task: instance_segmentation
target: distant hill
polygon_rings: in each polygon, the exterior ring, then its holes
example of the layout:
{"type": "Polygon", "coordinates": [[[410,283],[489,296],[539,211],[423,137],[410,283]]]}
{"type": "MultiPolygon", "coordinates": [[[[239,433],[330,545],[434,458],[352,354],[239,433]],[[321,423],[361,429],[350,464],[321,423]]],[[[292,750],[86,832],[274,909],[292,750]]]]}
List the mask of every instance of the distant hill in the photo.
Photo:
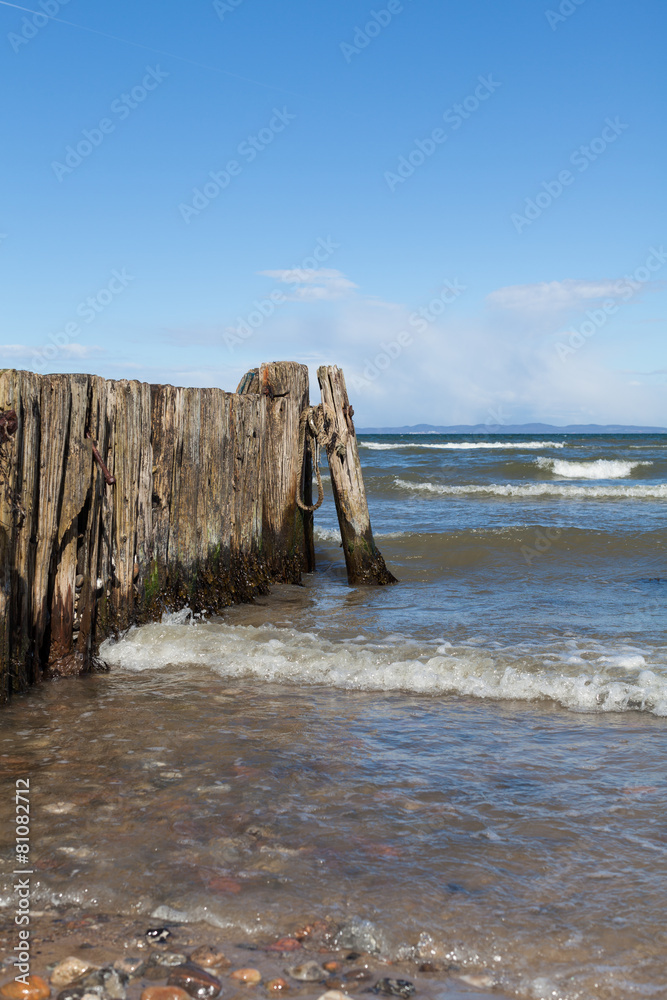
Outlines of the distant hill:
{"type": "Polygon", "coordinates": [[[487,424],[440,426],[425,424],[397,427],[385,427],[357,428],[357,434],[482,434],[488,435],[531,434],[628,434],[667,433],[667,427],[649,427],[626,425],[599,425],[595,424],[558,426],[542,423],[499,425],[487,424]]]}

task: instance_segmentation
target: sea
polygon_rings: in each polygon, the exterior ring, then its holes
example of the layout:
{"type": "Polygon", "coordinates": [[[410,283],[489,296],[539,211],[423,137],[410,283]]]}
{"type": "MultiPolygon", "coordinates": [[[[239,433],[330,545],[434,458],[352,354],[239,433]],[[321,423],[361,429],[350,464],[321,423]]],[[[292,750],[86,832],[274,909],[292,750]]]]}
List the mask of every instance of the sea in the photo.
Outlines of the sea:
{"type": "MultiPolygon", "coordinates": [[[[13,701],[1,716],[0,765],[7,774],[13,761],[29,762],[33,791],[34,903],[44,910],[77,906],[107,913],[141,914],[153,921],[203,921],[253,942],[290,932],[298,921],[326,918],[339,928],[339,944],[418,966],[426,962],[494,986],[503,996],[544,1000],[656,1000],[667,996],[667,435],[360,435],[359,444],[375,540],[399,583],[379,588],[349,588],[326,469],[324,503],[315,515],[317,570],[299,587],[281,585],[252,605],[230,608],[220,619],[175,607],[157,624],[134,629],[100,650],[109,672],[43,686],[13,701]]],[[[11,876],[2,877],[0,905],[12,905],[11,876]]],[[[3,831],[10,802],[0,804],[3,831]]]]}

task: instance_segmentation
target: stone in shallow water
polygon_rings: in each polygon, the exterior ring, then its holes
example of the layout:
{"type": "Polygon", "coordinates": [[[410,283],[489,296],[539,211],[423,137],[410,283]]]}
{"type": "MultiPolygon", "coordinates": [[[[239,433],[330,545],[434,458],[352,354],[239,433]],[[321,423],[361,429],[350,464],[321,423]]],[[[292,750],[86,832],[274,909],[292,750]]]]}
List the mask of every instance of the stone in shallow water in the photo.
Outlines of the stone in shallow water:
{"type": "Polygon", "coordinates": [[[338,930],[335,940],[335,947],[341,949],[350,949],[360,952],[367,952],[371,954],[379,954],[387,951],[387,943],[383,934],[371,921],[354,918],[338,930]]]}
{"type": "Polygon", "coordinates": [[[285,953],[299,950],[302,946],[301,941],[292,937],[284,937],[279,939],[275,942],[267,946],[265,950],[285,953]]]}
{"type": "Polygon", "coordinates": [[[492,988],[495,984],[495,980],[489,975],[466,974],[458,976],[457,978],[469,985],[480,988],[492,988]]]}
{"type": "Polygon", "coordinates": [[[331,989],[326,992],[319,997],[318,1000],[351,1000],[351,998],[345,993],[337,989],[331,989]]]}
{"type": "Polygon", "coordinates": [[[399,979],[383,978],[377,982],[373,988],[373,992],[385,995],[406,998],[410,997],[415,991],[414,984],[409,981],[399,979]]]}
{"type": "Polygon", "coordinates": [[[248,985],[258,985],[262,979],[261,973],[257,969],[249,968],[242,968],[232,972],[230,978],[248,985]]]}
{"type": "Polygon", "coordinates": [[[218,996],[221,990],[221,981],[202,968],[193,963],[185,963],[171,969],[167,985],[176,986],[186,991],[189,995],[197,1000],[207,1000],[218,996]]]}
{"type": "Polygon", "coordinates": [[[216,949],[208,945],[204,945],[197,948],[190,956],[190,961],[204,968],[221,968],[225,969],[231,966],[230,960],[226,958],[224,954],[216,949]]]}
{"type": "Polygon", "coordinates": [[[328,977],[325,971],[316,961],[309,961],[299,965],[288,968],[287,971],[291,978],[299,981],[310,982],[322,981],[328,977]]]}
{"type": "Polygon", "coordinates": [[[265,985],[267,990],[271,992],[278,992],[288,990],[290,989],[289,985],[286,980],[280,977],[276,977],[268,981],[265,985]]]}
{"type": "Polygon", "coordinates": [[[166,951],[162,952],[154,953],[149,960],[154,961],[158,964],[169,967],[174,967],[178,965],[185,964],[188,960],[184,954],[166,951]]]}
{"type": "Polygon", "coordinates": [[[113,968],[119,972],[131,978],[137,978],[141,976],[146,964],[146,960],[135,956],[127,956],[117,960],[113,964],[113,968]]]}
{"type": "Polygon", "coordinates": [[[143,990],[140,1000],[190,1000],[189,994],[177,987],[171,986],[152,986],[143,990]]]}
{"type": "Polygon", "coordinates": [[[355,968],[348,970],[344,973],[346,979],[358,982],[367,982],[374,978],[374,974],[369,969],[360,967],[355,967],[355,968]]]}
{"type": "Polygon", "coordinates": [[[7,1000],[46,1000],[50,995],[50,988],[47,982],[40,977],[35,975],[29,975],[26,983],[13,980],[5,984],[0,990],[0,995],[7,1000]]]}
{"type": "Polygon", "coordinates": [[[69,985],[87,973],[91,968],[90,963],[74,956],[69,956],[58,963],[53,970],[50,977],[51,984],[56,987],[61,987],[69,985]]]}
{"type": "Polygon", "coordinates": [[[86,992],[85,988],[70,986],[59,992],[56,1000],[80,1000],[86,992]]]}
{"type": "Polygon", "coordinates": [[[142,973],[142,977],[151,981],[158,981],[167,979],[170,973],[172,967],[170,966],[163,965],[159,962],[149,961],[145,966],[142,973]]]}
{"type": "Polygon", "coordinates": [[[126,994],[125,987],[128,981],[128,975],[111,967],[99,968],[86,973],[72,984],[96,992],[100,987],[111,1000],[125,1000],[126,994]]]}
{"type": "Polygon", "coordinates": [[[152,943],[165,943],[171,935],[171,933],[168,928],[160,927],[162,928],[149,928],[146,932],[146,938],[152,943]]]}

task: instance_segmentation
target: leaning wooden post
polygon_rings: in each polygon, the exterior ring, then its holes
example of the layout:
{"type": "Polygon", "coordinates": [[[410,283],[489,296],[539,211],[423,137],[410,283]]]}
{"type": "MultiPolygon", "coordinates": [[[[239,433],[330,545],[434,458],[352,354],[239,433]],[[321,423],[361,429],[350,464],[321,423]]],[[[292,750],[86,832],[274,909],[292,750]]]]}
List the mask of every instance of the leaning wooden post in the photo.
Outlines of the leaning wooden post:
{"type": "Polygon", "coordinates": [[[327,453],[333,491],[341,533],[349,584],[383,585],[396,582],[396,578],[388,571],[383,558],[374,543],[363,481],[353,420],[353,410],[349,403],[343,372],[335,366],[322,366],[317,371],[322,394],[322,411],[319,419],[323,432],[322,437],[327,453]]]}

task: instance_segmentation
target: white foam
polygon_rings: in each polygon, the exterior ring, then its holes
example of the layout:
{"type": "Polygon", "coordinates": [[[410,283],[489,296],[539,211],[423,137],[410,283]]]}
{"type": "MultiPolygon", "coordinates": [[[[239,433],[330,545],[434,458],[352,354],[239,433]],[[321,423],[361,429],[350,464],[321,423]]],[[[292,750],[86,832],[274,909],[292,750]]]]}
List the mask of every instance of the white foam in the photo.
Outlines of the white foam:
{"type": "Polygon", "coordinates": [[[534,460],[540,468],[548,469],[554,474],[564,478],[605,479],[628,478],[635,468],[642,466],[651,466],[653,462],[647,461],[597,460],[589,462],[579,462],[541,457],[534,460]]]}
{"type": "Polygon", "coordinates": [[[547,448],[555,448],[559,449],[565,446],[563,442],[545,441],[517,442],[468,442],[420,443],[388,443],[359,441],[359,447],[376,450],[413,449],[418,448],[442,450],[471,450],[480,449],[503,450],[539,450],[547,448]]]}
{"type": "Polygon", "coordinates": [[[315,525],[314,530],[314,536],[318,541],[341,543],[341,536],[339,531],[335,529],[323,528],[315,525]]]}
{"type": "Polygon", "coordinates": [[[667,484],[622,486],[583,486],[544,482],[528,484],[485,484],[447,485],[428,482],[412,483],[399,478],[394,478],[395,485],[407,490],[444,495],[472,495],[476,494],[506,497],[522,497],[557,496],[581,499],[598,498],[623,499],[627,498],[650,499],[667,499],[667,484]]]}
{"type": "Polygon", "coordinates": [[[573,650],[572,645],[543,649],[522,647],[488,650],[466,645],[420,647],[397,636],[395,642],[333,642],[313,634],[267,626],[194,625],[156,624],[130,630],[120,641],[105,640],[100,649],[100,657],[112,667],[130,671],[146,671],[173,665],[186,666],[188,671],[208,669],[226,678],[256,677],[265,682],[307,684],[368,691],[405,691],[428,695],[458,694],[485,699],[531,701],[550,700],[572,710],[596,712],[644,711],[667,717],[667,659],[660,651],[622,659],[629,650],[608,650],[591,643],[586,649],[573,650]],[[566,662],[574,652],[585,652],[585,661],[566,662]]]}

